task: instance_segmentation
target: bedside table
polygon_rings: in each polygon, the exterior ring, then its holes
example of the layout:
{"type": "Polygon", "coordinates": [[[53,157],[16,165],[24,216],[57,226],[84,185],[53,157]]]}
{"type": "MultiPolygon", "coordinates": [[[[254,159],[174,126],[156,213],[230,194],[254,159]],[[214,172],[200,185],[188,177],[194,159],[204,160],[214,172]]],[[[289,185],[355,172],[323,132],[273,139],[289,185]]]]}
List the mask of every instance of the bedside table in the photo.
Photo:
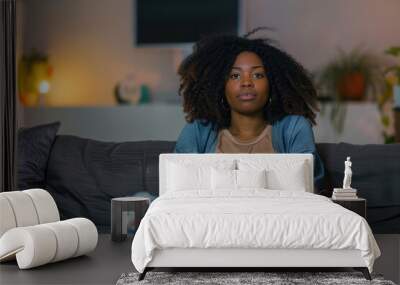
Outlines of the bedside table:
{"type": "Polygon", "coordinates": [[[122,197],[118,198],[113,198],[111,201],[111,237],[112,241],[123,241],[130,236],[134,236],[135,233],[150,204],[150,199],[146,197],[122,197]]]}
{"type": "Polygon", "coordinates": [[[352,199],[333,199],[331,198],[332,201],[337,204],[341,205],[341,206],[354,212],[361,216],[361,217],[366,218],[366,199],[362,198],[352,199]]]}

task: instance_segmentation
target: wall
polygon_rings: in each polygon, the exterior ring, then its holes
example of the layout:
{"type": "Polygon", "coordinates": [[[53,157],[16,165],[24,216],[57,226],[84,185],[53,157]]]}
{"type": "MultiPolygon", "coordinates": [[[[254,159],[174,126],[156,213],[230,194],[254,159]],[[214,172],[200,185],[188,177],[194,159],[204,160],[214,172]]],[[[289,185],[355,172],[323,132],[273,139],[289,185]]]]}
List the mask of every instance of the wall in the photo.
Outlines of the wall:
{"type": "Polygon", "coordinates": [[[384,142],[382,134],[383,130],[380,121],[380,114],[376,104],[373,102],[368,102],[358,103],[354,102],[341,106],[341,112],[345,113],[344,120],[344,129],[339,133],[332,125],[330,117],[332,105],[328,103],[321,105],[323,112],[318,113],[316,121],[318,125],[314,127],[315,140],[318,142],[329,142],[333,143],[346,142],[356,144],[379,144],[384,142]]]}
{"type": "Polygon", "coordinates": [[[52,90],[47,103],[53,106],[91,105],[95,106],[114,105],[113,89],[116,83],[130,73],[136,73],[141,81],[149,86],[153,91],[166,99],[172,99],[177,95],[178,81],[174,68],[174,51],[169,49],[135,48],[133,41],[133,0],[27,0],[25,26],[24,51],[28,52],[34,49],[48,53],[54,69],[54,76],[52,82],[52,90]]]}
{"type": "Polygon", "coordinates": [[[337,54],[337,48],[348,50],[357,47],[361,47],[381,55],[387,47],[400,44],[399,22],[400,0],[384,0],[380,1],[372,0],[282,0],[278,1],[272,0],[247,0],[248,30],[261,26],[267,26],[276,30],[266,34],[279,41],[280,45],[309,69],[314,70],[320,67],[337,54]]]}
{"type": "MultiPolygon", "coordinates": [[[[60,134],[66,134],[106,141],[113,141],[166,140],[175,141],[185,123],[184,116],[181,106],[174,104],[148,104],[150,105],[103,107],[85,107],[67,108],[63,107],[51,108],[29,108],[25,109],[26,126],[32,126],[57,121],[61,122],[60,134]]],[[[330,105],[325,106],[326,112],[318,117],[318,125],[314,127],[315,138],[317,142],[349,142],[357,144],[376,143],[382,143],[381,130],[378,118],[379,114],[375,104],[371,103],[364,103],[360,104],[354,103],[346,107],[347,113],[345,121],[346,128],[341,133],[337,133],[330,123],[329,115],[330,105]]]]}
{"type": "Polygon", "coordinates": [[[152,140],[168,140],[175,141],[179,134],[185,123],[184,116],[180,106],[173,104],[147,104],[149,105],[104,107],[100,106],[96,107],[81,107],[67,108],[63,107],[49,108],[25,108],[26,127],[58,121],[62,122],[58,134],[66,134],[99,140],[120,142],[127,141],[152,140]]]}
{"type": "MultiPolygon", "coordinates": [[[[47,104],[55,106],[91,105],[95,106],[114,105],[113,90],[115,83],[130,73],[136,73],[142,81],[150,86],[157,99],[166,101],[177,100],[178,79],[174,72],[180,57],[179,51],[169,49],[135,48],[133,44],[133,0],[24,0],[26,4],[24,44],[24,51],[27,52],[34,48],[48,53],[55,69],[52,92],[47,104]]],[[[281,46],[290,53],[308,68],[313,70],[325,63],[335,54],[338,47],[348,50],[361,44],[365,47],[381,54],[388,45],[400,44],[400,33],[398,33],[398,14],[400,10],[400,1],[396,0],[377,1],[373,0],[296,0],[252,0],[244,2],[244,7],[247,31],[259,26],[270,26],[276,31],[266,34],[280,42],[281,46]]]]}
{"type": "MultiPolygon", "coordinates": [[[[113,90],[115,83],[130,73],[136,73],[142,81],[150,86],[157,101],[177,101],[178,79],[174,70],[181,59],[182,54],[179,50],[147,48],[135,48],[133,42],[133,0],[18,0],[25,2],[23,50],[27,52],[34,48],[48,53],[55,70],[52,85],[52,93],[47,102],[49,106],[95,106],[99,107],[115,105],[113,90]]],[[[334,56],[338,47],[348,50],[360,45],[381,55],[387,46],[400,44],[398,17],[400,9],[400,0],[377,0],[279,0],[244,0],[245,25],[247,31],[260,26],[268,26],[276,29],[266,34],[261,31],[260,36],[266,35],[278,41],[281,47],[285,49],[309,69],[313,71],[319,68],[334,56]]],[[[331,127],[327,118],[318,117],[319,126],[315,129],[316,137],[323,141],[334,142],[341,140],[352,142],[377,143],[382,142],[380,125],[377,110],[373,105],[362,110],[348,112],[348,116],[343,134],[337,134],[331,127]]],[[[88,130],[76,123],[70,131],[84,134],[88,130]]],[[[31,125],[35,122],[30,115],[25,120],[25,125],[31,125]]],[[[70,121],[68,113],[64,112],[63,117],[66,122],[70,121]]],[[[158,128],[153,128],[154,136],[163,131],[158,128]]],[[[175,126],[175,134],[182,124],[177,122],[175,126]]]]}

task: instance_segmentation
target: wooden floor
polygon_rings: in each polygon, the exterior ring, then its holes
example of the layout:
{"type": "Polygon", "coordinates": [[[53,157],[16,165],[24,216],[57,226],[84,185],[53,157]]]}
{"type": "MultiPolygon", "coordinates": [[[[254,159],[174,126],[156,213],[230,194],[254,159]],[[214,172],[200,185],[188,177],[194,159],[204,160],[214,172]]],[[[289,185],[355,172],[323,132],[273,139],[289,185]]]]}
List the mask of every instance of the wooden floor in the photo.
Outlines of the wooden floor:
{"type": "MultiPolygon", "coordinates": [[[[132,238],[120,243],[112,242],[109,235],[99,235],[99,241],[96,250],[86,256],[83,256],[27,270],[19,270],[15,261],[0,264],[0,285],[17,284],[115,284],[122,273],[135,271],[130,258],[132,238]]],[[[376,239],[382,252],[383,256],[375,262],[374,272],[384,274],[385,278],[393,281],[397,284],[400,284],[400,235],[376,235],[376,239]]],[[[342,268],[332,269],[326,271],[344,271],[342,268]]],[[[306,271],[320,270],[316,269],[306,269],[306,271]]],[[[286,269],[279,269],[284,271],[286,269]]]]}
{"type": "Polygon", "coordinates": [[[378,234],[374,235],[377,242],[381,251],[381,257],[377,259],[374,265],[374,272],[376,272],[384,275],[386,279],[390,280],[397,284],[400,284],[400,234],[378,234]]]}
{"type": "Polygon", "coordinates": [[[115,284],[122,273],[135,271],[130,256],[132,239],[117,243],[111,241],[110,235],[99,235],[99,241],[96,249],[88,255],[62,261],[27,270],[19,270],[16,262],[0,263],[0,285],[17,284],[115,284]]]}

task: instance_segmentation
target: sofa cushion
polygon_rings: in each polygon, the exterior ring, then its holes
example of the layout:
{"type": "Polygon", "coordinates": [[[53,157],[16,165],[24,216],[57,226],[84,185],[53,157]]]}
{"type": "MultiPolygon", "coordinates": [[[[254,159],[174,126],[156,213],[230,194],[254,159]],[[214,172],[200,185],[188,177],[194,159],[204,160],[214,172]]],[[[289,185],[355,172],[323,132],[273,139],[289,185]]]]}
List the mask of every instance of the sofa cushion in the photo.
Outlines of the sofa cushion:
{"type": "Polygon", "coordinates": [[[45,177],[48,160],[51,148],[56,136],[58,130],[60,126],[60,122],[56,122],[49,124],[41,125],[29,128],[22,128],[18,130],[18,145],[17,152],[18,166],[17,170],[18,188],[19,190],[23,190],[31,188],[40,188],[44,187],[46,177],[45,177]]]}
{"type": "Polygon", "coordinates": [[[158,156],[160,152],[172,152],[175,143],[167,142],[153,142],[149,141],[117,143],[103,142],[71,136],[63,135],[57,137],[50,155],[49,164],[47,172],[47,184],[46,188],[53,196],[58,206],[62,219],[77,217],[85,217],[91,219],[97,226],[108,228],[110,223],[110,198],[134,195],[136,192],[145,191],[154,194],[159,193],[154,180],[158,181],[158,156]]]}

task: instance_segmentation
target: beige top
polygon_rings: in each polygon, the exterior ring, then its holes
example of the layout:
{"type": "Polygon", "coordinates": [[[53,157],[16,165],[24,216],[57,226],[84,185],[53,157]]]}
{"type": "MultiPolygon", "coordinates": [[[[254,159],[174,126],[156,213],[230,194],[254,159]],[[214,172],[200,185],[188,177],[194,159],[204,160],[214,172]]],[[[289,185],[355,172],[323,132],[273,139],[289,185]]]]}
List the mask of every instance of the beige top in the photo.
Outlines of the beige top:
{"type": "Polygon", "coordinates": [[[249,141],[240,141],[231,134],[228,129],[224,129],[219,131],[217,141],[216,149],[216,153],[275,153],[272,143],[272,129],[271,125],[267,125],[261,134],[256,138],[249,141]]]}

